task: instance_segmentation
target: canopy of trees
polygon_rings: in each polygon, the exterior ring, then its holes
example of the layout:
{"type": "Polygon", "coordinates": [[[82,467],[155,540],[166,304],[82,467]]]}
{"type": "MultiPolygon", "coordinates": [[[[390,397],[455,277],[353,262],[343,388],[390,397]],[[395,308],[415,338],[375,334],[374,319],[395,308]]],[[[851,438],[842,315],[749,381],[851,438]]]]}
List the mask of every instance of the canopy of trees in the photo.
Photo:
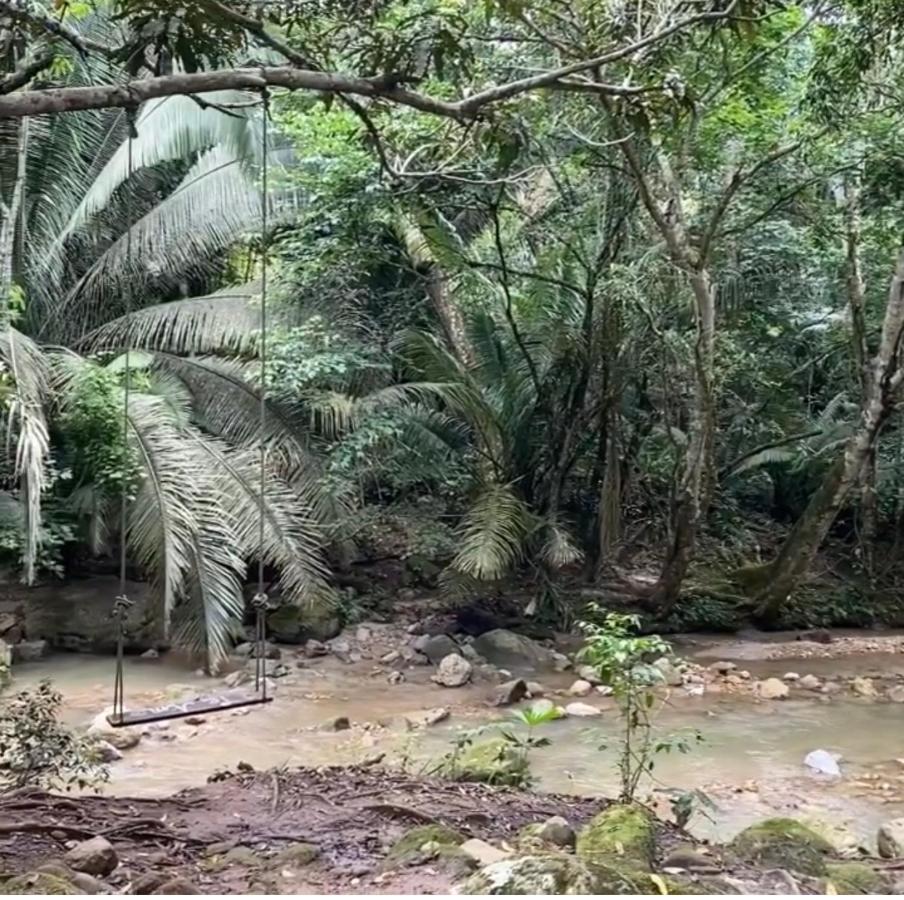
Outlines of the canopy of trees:
{"type": "Polygon", "coordinates": [[[567,621],[581,586],[679,625],[721,625],[741,614],[768,623],[893,619],[898,547],[904,532],[904,431],[900,427],[904,309],[901,9],[894,0],[641,2],[613,0],[299,0],[295,2],[0,0],[0,400],[4,431],[1,543],[27,583],[118,554],[125,478],[128,559],[156,585],[175,639],[219,661],[243,612],[247,568],[262,560],[288,604],[335,604],[334,575],[380,534],[403,534],[401,554],[441,565],[438,587],[451,597],[482,597],[509,584],[529,585],[528,613],[567,621]],[[265,261],[271,291],[265,434],[260,434],[260,283],[265,261]],[[259,445],[267,446],[263,543],[257,517],[259,445]],[[133,369],[125,428],[122,414],[126,349],[133,369]]]}

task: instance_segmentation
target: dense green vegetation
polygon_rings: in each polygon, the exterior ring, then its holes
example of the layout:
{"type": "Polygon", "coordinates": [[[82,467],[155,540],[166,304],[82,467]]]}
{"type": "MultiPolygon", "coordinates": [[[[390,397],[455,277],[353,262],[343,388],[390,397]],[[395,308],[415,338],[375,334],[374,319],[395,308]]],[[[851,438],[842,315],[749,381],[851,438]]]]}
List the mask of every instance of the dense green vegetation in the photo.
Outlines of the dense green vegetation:
{"type": "Polygon", "coordinates": [[[731,627],[744,618],[796,625],[900,620],[897,554],[904,526],[904,433],[898,427],[903,306],[900,11],[891,0],[789,6],[754,0],[693,4],[424,0],[267,4],[125,0],[60,4],[0,2],[0,286],[4,447],[0,550],[29,584],[118,559],[122,490],[126,494],[128,555],[135,572],[153,580],[175,639],[217,660],[227,652],[260,558],[283,604],[329,604],[356,559],[401,557],[421,581],[457,601],[512,589],[529,614],[565,624],[582,615],[588,587],[606,604],[627,605],[676,627],[731,627]],[[260,289],[265,262],[270,292],[265,434],[260,434],[260,289]],[[268,448],[263,546],[258,528],[258,446],[268,448]],[[266,204],[262,203],[263,87],[269,90],[266,204]],[[132,348],[127,440],[121,424],[127,348],[132,348]]]}

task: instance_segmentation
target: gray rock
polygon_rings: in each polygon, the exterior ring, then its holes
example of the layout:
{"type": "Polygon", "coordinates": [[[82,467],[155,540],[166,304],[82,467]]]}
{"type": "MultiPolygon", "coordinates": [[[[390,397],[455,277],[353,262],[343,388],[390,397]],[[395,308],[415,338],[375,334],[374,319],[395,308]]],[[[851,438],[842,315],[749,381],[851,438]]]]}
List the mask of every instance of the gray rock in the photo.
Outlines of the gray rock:
{"type": "Polygon", "coordinates": [[[586,664],[581,666],[575,671],[579,678],[590,683],[591,685],[596,686],[602,684],[603,681],[595,667],[586,664]]]}
{"type": "Polygon", "coordinates": [[[432,675],[432,680],[445,687],[458,687],[467,683],[471,678],[473,669],[472,664],[458,653],[450,653],[440,661],[436,674],[432,675]]]}
{"type": "Polygon", "coordinates": [[[160,654],[156,648],[151,648],[140,654],[140,658],[145,659],[158,659],[160,654]]]}
{"type": "Polygon", "coordinates": [[[782,680],[791,683],[800,681],[800,674],[792,671],[784,674],[782,680]]]}
{"type": "Polygon", "coordinates": [[[329,720],[322,726],[323,730],[332,731],[337,731],[348,730],[351,726],[349,718],[346,716],[338,716],[329,720]]]}
{"type": "Polygon", "coordinates": [[[118,857],[112,845],[104,838],[99,836],[78,843],[64,855],[64,862],[74,870],[97,876],[109,875],[118,866],[118,857]]]}
{"type": "Polygon", "coordinates": [[[802,676],[798,683],[801,688],[808,690],[819,690],[822,686],[822,681],[816,676],[812,674],[802,676]]]}
{"type": "Polygon", "coordinates": [[[91,749],[94,757],[101,762],[108,763],[122,759],[122,752],[106,740],[98,740],[93,745],[91,749]]]}
{"type": "Polygon", "coordinates": [[[552,652],[530,638],[505,629],[495,629],[481,635],[474,640],[473,645],[475,651],[493,665],[514,670],[525,669],[534,669],[553,665],[554,659],[552,652]]]}
{"type": "Polygon", "coordinates": [[[387,679],[388,683],[392,685],[400,684],[405,681],[405,677],[404,673],[398,670],[393,670],[388,674],[387,679]]]}
{"type": "Polygon", "coordinates": [[[850,685],[851,689],[855,695],[865,698],[874,698],[878,696],[878,692],[872,679],[867,677],[857,677],[852,680],[850,685]]]}
{"type": "Polygon", "coordinates": [[[757,682],[755,686],[755,692],[761,699],[770,700],[779,700],[787,698],[789,694],[789,689],[787,685],[778,678],[773,677],[757,682]]]}
{"type": "Polygon", "coordinates": [[[888,689],[886,696],[888,700],[897,703],[904,703],[904,685],[894,685],[888,689]]]}
{"type": "Polygon", "coordinates": [[[101,894],[106,892],[106,886],[100,881],[90,874],[83,872],[75,872],[67,879],[84,894],[91,895],[101,894]]]}
{"type": "Polygon", "coordinates": [[[568,716],[583,717],[593,717],[601,715],[601,710],[598,708],[585,703],[577,702],[566,704],[565,711],[568,716]]]}
{"type": "Polygon", "coordinates": [[[445,707],[440,707],[428,710],[421,716],[420,721],[426,726],[437,724],[449,718],[450,714],[450,710],[445,707]]]}
{"type": "Polygon", "coordinates": [[[47,641],[43,640],[23,641],[12,646],[12,654],[13,662],[31,662],[38,661],[46,657],[49,652],[49,645],[47,641]]]}
{"type": "Polygon", "coordinates": [[[555,671],[560,672],[566,671],[572,667],[572,662],[567,656],[561,653],[553,651],[551,655],[552,659],[552,664],[555,671]]]}
{"type": "Polygon", "coordinates": [[[670,686],[681,686],[683,682],[682,674],[671,660],[667,657],[661,657],[651,665],[660,672],[665,683],[670,686]]]}
{"type": "Polygon", "coordinates": [[[529,692],[527,682],[522,679],[514,679],[499,685],[494,692],[493,705],[498,706],[507,706],[518,702],[526,698],[529,692]]]}
{"type": "Polygon", "coordinates": [[[575,846],[575,832],[567,820],[560,816],[553,816],[541,823],[535,830],[536,836],[546,843],[566,848],[575,846]]]}
{"type": "Polygon", "coordinates": [[[461,654],[457,643],[446,634],[437,635],[421,635],[411,643],[414,650],[426,656],[432,664],[437,665],[446,657],[452,654],[461,654]]]}
{"type": "Polygon", "coordinates": [[[267,618],[268,634],[276,641],[282,643],[303,644],[310,639],[326,641],[338,635],[341,630],[341,619],[338,608],[328,603],[319,603],[312,606],[298,606],[290,604],[283,605],[269,614],[267,618]]]}
{"type": "Polygon", "coordinates": [[[527,681],[527,688],[529,695],[533,698],[543,697],[546,692],[546,688],[541,683],[534,681],[527,681]]]}
{"type": "Polygon", "coordinates": [[[312,658],[324,656],[329,653],[329,649],[325,643],[315,639],[309,639],[305,642],[304,651],[307,656],[312,658]]]}
{"type": "Polygon", "coordinates": [[[478,865],[483,866],[491,864],[509,858],[511,854],[496,847],[480,839],[473,838],[465,841],[459,846],[459,850],[475,861],[478,865]]]}
{"type": "Polygon", "coordinates": [[[394,663],[402,658],[401,653],[397,650],[392,650],[385,654],[380,658],[380,662],[387,665],[394,663]]]}
{"type": "Polygon", "coordinates": [[[885,823],[879,828],[877,836],[877,843],[879,856],[886,859],[904,858],[904,818],[899,818],[885,823]]]}
{"type": "Polygon", "coordinates": [[[737,669],[737,665],[733,662],[729,661],[717,661],[709,666],[710,669],[722,675],[726,675],[729,674],[737,669]]]}
{"type": "Polygon", "coordinates": [[[598,893],[594,877],[581,861],[564,854],[549,854],[502,860],[483,867],[467,879],[460,889],[460,894],[471,895],[578,895],[598,893]]]}
{"type": "Polygon", "coordinates": [[[580,697],[584,697],[590,694],[593,689],[593,685],[589,681],[582,679],[578,679],[572,683],[568,691],[571,696],[580,697]]]}

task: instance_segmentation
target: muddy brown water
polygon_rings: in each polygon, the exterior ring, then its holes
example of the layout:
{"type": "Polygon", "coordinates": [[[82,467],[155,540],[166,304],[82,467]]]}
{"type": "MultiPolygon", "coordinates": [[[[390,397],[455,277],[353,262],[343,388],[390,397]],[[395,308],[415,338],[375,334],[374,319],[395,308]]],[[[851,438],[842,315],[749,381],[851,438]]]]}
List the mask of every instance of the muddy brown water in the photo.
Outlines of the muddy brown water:
{"type": "MultiPolygon", "coordinates": [[[[795,699],[757,704],[748,697],[713,695],[700,698],[678,698],[662,711],[658,725],[663,732],[703,733],[705,740],[688,754],[660,754],[656,761],[656,783],[650,784],[664,809],[668,806],[663,788],[704,790],[715,808],[695,817],[692,828],[699,835],[725,841],[748,823],[769,815],[792,815],[811,822],[843,842],[859,841],[871,845],[878,824],[904,812],[904,705],[847,700],[795,699]],[[802,762],[806,753],[820,747],[840,756],[843,778],[832,779],[808,773],[802,762]]],[[[392,686],[367,663],[347,667],[330,658],[281,680],[274,704],[220,714],[195,727],[179,722],[150,730],[140,744],[112,767],[107,792],[119,795],[160,796],[201,784],[216,769],[234,768],[240,759],[258,768],[352,763],[379,752],[414,769],[447,750],[459,729],[491,724],[508,713],[486,706],[492,687],[486,683],[448,691],[429,682],[430,669],[409,670],[406,683],[392,686]],[[427,730],[407,731],[404,718],[441,705],[452,708],[450,720],[427,730]],[[347,716],[356,727],[335,733],[322,726],[336,716],[347,716]]],[[[535,752],[532,763],[538,787],[550,791],[588,795],[612,795],[618,791],[615,764],[619,724],[610,707],[595,719],[568,718],[543,727],[551,745],[535,752]]],[[[41,662],[15,667],[17,687],[50,677],[64,696],[66,721],[84,726],[109,703],[113,662],[108,658],[59,654],[41,662]]],[[[705,662],[735,656],[756,676],[793,671],[835,676],[904,670],[904,655],[873,654],[839,659],[769,660],[745,659],[744,644],[691,637],[681,642],[682,651],[705,662]]],[[[130,705],[154,705],[173,692],[174,683],[207,693],[213,683],[166,658],[154,661],[127,660],[126,685],[130,705]]],[[[550,688],[567,686],[573,676],[543,673],[542,680],[550,688]]]]}

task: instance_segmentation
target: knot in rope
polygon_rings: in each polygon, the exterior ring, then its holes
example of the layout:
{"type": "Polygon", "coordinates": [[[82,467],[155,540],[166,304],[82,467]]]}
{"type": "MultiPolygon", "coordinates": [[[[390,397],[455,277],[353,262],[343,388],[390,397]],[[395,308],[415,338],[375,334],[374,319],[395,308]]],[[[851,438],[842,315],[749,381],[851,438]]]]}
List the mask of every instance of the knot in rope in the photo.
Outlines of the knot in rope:
{"type": "Polygon", "coordinates": [[[270,599],[267,593],[259,591],[254,596],[251,602],[252,607],[256,610],[261,611],[266,610],[269,605],[270,599]]]}
{"type": "Polygon", "coordinates": [[[116,596],[113,607],[113,616],[120,619],[123,618],[134,605],[134,601],[129,598],[125,593],[116,596]]]}

